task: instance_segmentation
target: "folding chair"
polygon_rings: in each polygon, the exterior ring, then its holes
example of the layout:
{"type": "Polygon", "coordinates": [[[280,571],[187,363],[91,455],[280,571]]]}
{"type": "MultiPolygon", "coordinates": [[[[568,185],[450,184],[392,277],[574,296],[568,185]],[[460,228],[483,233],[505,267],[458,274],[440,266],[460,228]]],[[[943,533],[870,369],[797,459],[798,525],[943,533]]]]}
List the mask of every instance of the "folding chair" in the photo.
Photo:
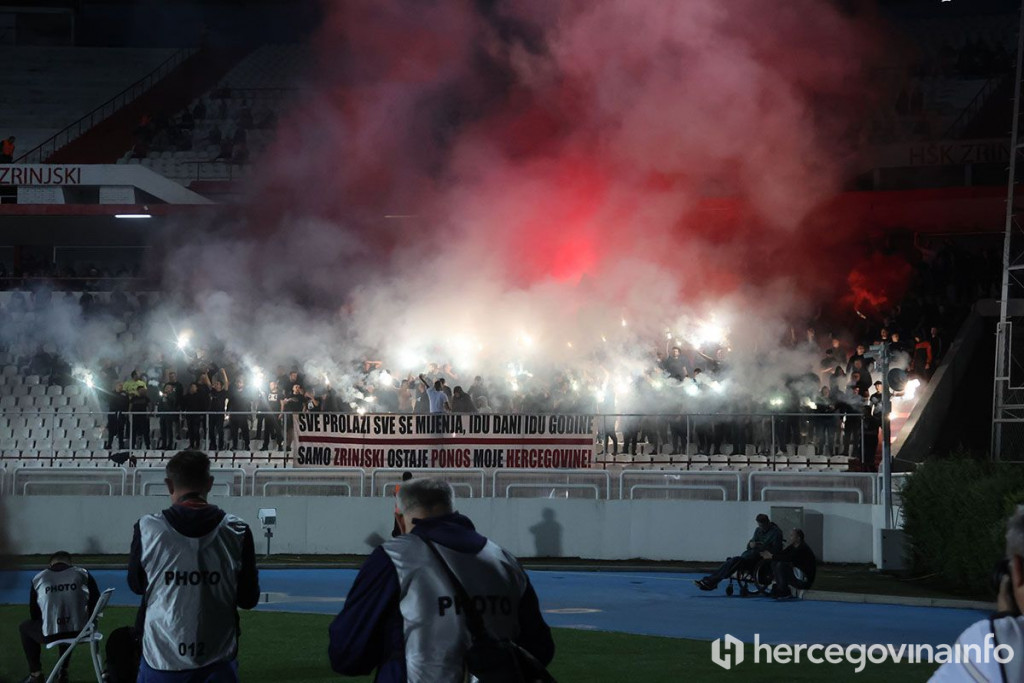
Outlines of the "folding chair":
{"type": "Polygon", "coordinates": [[[70,645],[59,659],[48,676],[46,683],[55,683],[62,666],[71,655],[76,646],[83,641],[89,640],[91,657],[96,677],[97,683],[103,683],[103,662],[100,654],[99,643],[103,636],[97,629],[97,622],[115,589],[110,587],[102,592],[90,617],[80,632],[77,637],[57,640],[47,644],[48,649],[64,644],[70,645]]]}

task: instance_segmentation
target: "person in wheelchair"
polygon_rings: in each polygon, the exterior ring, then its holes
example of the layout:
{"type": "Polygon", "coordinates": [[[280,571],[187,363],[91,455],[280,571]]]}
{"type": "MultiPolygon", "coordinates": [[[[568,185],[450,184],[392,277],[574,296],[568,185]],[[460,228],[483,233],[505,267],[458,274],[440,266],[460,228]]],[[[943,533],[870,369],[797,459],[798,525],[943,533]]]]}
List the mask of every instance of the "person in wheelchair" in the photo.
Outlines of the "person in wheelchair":
{"type": "Polygon", "coordinates": [[[764,513],[756,516],[757,527],[745,550],[741,555],[727,558],[725,562],[712,574],[695,581],[696,585],[702,590],[707,591],[715,590],[720,582],[728,578],[738,571],[748,571],[755,568],[763,551],[778,552],[782,549],[782,533],[778,526],[764,513]]]}
{"type": "Polygon", "coordinates": [[[815,577],[816,569],[816,558],[813,552],[804,540],[804,532],[800,529],[792,529],[789,538],[789,544],[783,550],[774,553],[768,550],[761,551],[761,557],[771,562],[772,574],[774,578],[774,586],[771,592],[765,595],[778,599],[793,599],[791,588],[806,589],[812,585],[815,577]]]}

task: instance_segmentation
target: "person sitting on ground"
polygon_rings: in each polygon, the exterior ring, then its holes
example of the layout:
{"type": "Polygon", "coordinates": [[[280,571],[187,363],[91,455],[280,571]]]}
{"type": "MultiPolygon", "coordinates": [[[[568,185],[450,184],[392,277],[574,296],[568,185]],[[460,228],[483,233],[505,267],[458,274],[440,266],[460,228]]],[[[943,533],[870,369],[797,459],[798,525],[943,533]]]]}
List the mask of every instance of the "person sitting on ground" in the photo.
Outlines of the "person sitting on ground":
{"type": "MultiPolygon", "coordinates": [[[[41,661],[41,649],[43,644],[76,637],[87,622],[98,601],[100,592],[95,581],[87,570],[74,566],[71,555],[64,551],[58,551],[51,556],[47,567],[32,579],[29,605],[31,618],[21,623],[19,629],[23,648],[30,670],[26,683],[41,683],[44,679],[41,661]]],[[[60,683],[68,681],[69,657],[64,663],[57,679],[60,683]]],[[[59,648],[62,655],[69,647],[63,643],[59,648]]]]}
{"type": "Polygon", "coordinates": [[[740,569],[754,567],[762,551],[778,552],[782,547],[782,534],[779,528],[767,515],[762,513],[756,516],[757,527],[745,550],[741,555],[729,558],[713,573],[694,582],[702,590],[708,591],[715,590],[718,584],[740,569]]]}
{"type": "Polygon", "coordinates": [[[771,561],[772,572],[775,584],[773,590],[767,595],[779,599],[792,599],[791,587],[803,590],[809,588],[813,583],[816,571],[816,558],[813,552],[805,542],[804,533],[801,529],[792,529],[789,538],[789,544],[781,552],[774,552],[767,550],[761,551],[761,557],[771,561]]]}

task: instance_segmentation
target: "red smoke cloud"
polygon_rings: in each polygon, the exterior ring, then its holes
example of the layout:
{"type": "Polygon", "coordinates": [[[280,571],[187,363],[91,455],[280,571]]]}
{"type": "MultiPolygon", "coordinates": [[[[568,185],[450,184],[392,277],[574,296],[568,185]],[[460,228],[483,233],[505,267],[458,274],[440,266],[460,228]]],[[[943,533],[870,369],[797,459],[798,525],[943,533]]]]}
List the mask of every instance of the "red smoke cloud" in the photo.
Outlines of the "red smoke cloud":
{"type": "Polygon", "coordinates": [[[541,0],[410,2],[403,0],[357,0],[325,4],[326,19],[317,39],[316,91],[282,124],[271,170],[262,182],[261,220],[278,222],[297,211],[325,219],[368,244],[378,277],[392,282],[413,262],[457,269],[470,281],[486,279],[506,291],[524,290],[549,280],[574,286],[585,278],[604,282],[602,296],[629,302],[636,272],[653,271],[680,302],[784,282],[806,301],[835,300],[849,285],[862,290],[855,275],[863,250],[853,236],[863,227],[814,211],[837,193],[848,154],[842,136],[871,102],[871,90],[863,75],[879,51],[870,29],[819,0],[689,0],[672,4],[653,0],[541,0]],[[415,218],[384,220],[395,213],[415,218]]]}

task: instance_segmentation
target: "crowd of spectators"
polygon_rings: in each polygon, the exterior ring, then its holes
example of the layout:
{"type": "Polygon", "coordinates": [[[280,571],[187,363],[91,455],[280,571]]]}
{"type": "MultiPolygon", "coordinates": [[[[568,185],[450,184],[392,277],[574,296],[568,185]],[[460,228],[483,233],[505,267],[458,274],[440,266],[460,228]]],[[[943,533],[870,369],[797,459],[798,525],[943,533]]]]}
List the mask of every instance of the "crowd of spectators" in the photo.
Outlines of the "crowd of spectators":
{"type": "MultiPolygon", "coordinates": [[[[218,450],[282,449],[289,441],[287,414],[307,411],[420,413],[439,412],[588,413],[623,416],[602,421],[598,430],[607,451],[635,454],[645,442],[658,453],[679,454],[695,446],[698,453],[742,452],[750,447],[765,455],[788,444],[813,445],[817,453],[857,456],[870,468],[880,426],[881,378],[869,348],[887,341],[897,366],[924,383],[938,366],[969,304],[996,293],[999,264],[994,251],[966,251],[950,241],[917,239],[911,244],[882,245],[911,268],[910,287],[899,303],[866,308],[854,300],[852,315],[827,319],[824,315],[794,329],[781,342],[807,361],[802,371],[790,371],[773,386],[750,390],[751,359],[737,363],[726,346],[698,348],[680,343],[648,351],[644,370],[625,373],[596,364],[534,376],[522,370],[500,375],[467,375],[447,362],[434,363],[408,375],[391,374],[387,360],[366,361],[330,376],[304,374],[308,359],[297,359],[291,370],[281,365],[269,378],[222,350],[185,358],[180,352],[128,367],[109,359],[91,365],[100,398],[109,414],[106,446],[172,449],[187,445],[218,450]]],[[[101,298],[85,292],[77,302],[84,313],[132,319],[151,307],[145,297],[116,292],[101,298]]],[[[23,370],[61,384],[71,383],[72,368],[47,344],[21,363],[23,370]]],[[[9,294],[0,316],[33,310],[42,312],[62,291],[9,294]]]]}

